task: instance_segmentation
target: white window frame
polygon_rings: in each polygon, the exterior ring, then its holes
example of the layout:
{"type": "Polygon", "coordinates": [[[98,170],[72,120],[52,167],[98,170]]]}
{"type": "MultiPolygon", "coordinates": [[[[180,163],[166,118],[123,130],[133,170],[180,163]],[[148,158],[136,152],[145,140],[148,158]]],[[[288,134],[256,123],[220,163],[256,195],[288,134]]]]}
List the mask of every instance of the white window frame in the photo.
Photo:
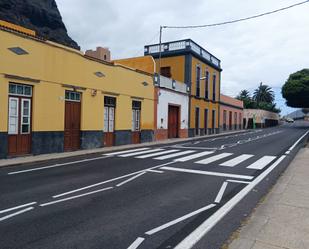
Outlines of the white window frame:
{"type": "Polygon", "coordinates": [[[29,99],[21,99],[21,116],[20,129],[20,133],[23,134],[30,134],[31,132],[31,100],[29,99]],[[25,115],[24,112],[24,102],[28,102],[29,104],[29,111],[28,115],[25,115]],[[23,132],[22,128],[23,126],[24,125],[29,125],[29,129],[28,132],[23,132]],[[24,123],[24,118],[27,118],[28,119],[28,123],[24,123]]]}
{"type": "Polygon", "coordinates": [[[140,131],[140,123],[141,111],[138,109],[132,109],[132,131],[140,131]]]}
{"type": "Polygon", "coordinates": [[[9,97],[9,112],[8,129],[8,134],[11,135],[17,135],[19,131],[18,129],[19,125],[19,98],[11,97],[9,97]],[[16,115],[12,115],[11,106],[11,100],[15,100],[17,104],[16,107],[16,115]],[[16,129],[15,131],[11,131],[10,126],[11,128],[11,118],[13,118],[17,119],[16,124],[16,129]]]}
{"type": "Polygon", "coordinates": [[[105,106],[104,109],[104,126],[103,131],[106,133],[110,132],[114,132],[115,126],[115,107],[105,106]]]}

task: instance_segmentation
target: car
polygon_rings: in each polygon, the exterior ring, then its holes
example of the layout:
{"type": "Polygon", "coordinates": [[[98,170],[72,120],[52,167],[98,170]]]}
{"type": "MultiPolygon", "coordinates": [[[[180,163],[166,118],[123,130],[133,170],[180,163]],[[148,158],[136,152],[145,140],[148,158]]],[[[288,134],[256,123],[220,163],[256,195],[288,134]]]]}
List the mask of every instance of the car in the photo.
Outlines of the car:
{"type": "Polygon", "coordinates": [[[294,123],[294,119],[290,118],[286,118],[286,120],[285,121],[289,123],[294,123]]]}

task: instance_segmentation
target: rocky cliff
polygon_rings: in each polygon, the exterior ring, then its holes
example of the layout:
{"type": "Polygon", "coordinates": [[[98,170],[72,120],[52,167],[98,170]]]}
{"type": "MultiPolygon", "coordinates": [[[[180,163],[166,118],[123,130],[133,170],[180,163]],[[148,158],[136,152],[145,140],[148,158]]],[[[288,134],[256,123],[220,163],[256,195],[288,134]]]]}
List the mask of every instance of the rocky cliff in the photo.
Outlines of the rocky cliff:
{"type": "Polygon", "coordinates": [[[55,0],[0,0],[0,19],[6,21],[31,29],[36,31],[38,35],[43,37],[49,40],[57,42],[74,48],[79,49],[79,45],[68,36],[67,30],[63,22],[55,0]]]}

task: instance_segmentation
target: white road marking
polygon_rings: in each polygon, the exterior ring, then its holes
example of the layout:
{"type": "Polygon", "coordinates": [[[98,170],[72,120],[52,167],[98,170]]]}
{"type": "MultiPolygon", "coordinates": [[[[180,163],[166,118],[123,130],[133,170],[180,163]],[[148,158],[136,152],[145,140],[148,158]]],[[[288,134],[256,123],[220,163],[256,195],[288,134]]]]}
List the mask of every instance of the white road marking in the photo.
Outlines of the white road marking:
{"type": "Polygon", "coordinates": [[[136,149],[121,151],[111,153],[103,154],[104,155],[112,156],[117,155],[129,153],[134,152],[146,150],[150,149],[148,148],[138,148],[140,149],[136,149]]]}
{"type": "Polygon", "coordinates": [[[171,146],[171,147],[183,149],[188,149],[203,150],[215,150],[219,149],[215,147],[216,148],[212,147],[211,148],[205,147],[197,147],[185,146],[187,147],[183,146],[179,146],[175,145],[176,146],[171,146]]]}
{"type": "Polygon", "coordinates": [[[251,182],[244,181],[234,180],[227,180],[227,182],[236,183],[250,184],[251,182]]]}
{"type": "Polygon", "coordinates": [[[144,172],[148,170],[151,170],[175,163],[176,162],[169,162],[164,164],[163,164],[149,168],[135,172],[118,177],[114,178],[104,181],[100,182],[90,185],[80,188],[67,192],[53,196],[53,198],[57,198],[68,195],[88,189],[102,185],[108,183],[122,179],[128,177],[144,172]]]}
{"type": "Polygon", "coordinates": [[[119,157],[129,157],[138,155],[142,155],[143,154],[155,152],[161,151],[164,149],[152,149],[154,150],[150,150],[138,152],[134,152],[132,153],[119,155],[119,157]]]}
{"type": "Polygon", "coordinates": [[[90,195],[101,192],[106,191],[114,188],[112,187],[107,187],[109,188],[100,189],[95,191],[89,192],[83,194],[70,197],[63,199],[59,199],[59,200],[46,203],[40,204],[41,207],[43,207],[51,205],[58,203],[67,201],[79,198],[90,195]]]}
{"type": "Polygon", "coordinates": [[[142,243],[145,239],[141,237],[137,238],[127,249],[137,249],[142,243]]]}
{"type": "Polygon", "coordinates": [[[242,154],[244,155],[241,155],[237,157],[225,162],[221,164],[220,165],[220,166],[233,167],[245,161],[254,156],[255,155],[246,154],[242,154]]]}
{"type": "Polygon", "coordinates": [[[288,150],[286,153],[287,154],[289,154],[298,144],[303,138],[309,134],[309,131],[307,131],[304,135],[299,138],[288,150]]]}
{"type": "Polygon", "coordinates": [[[38,171],[48,169],[59,167],[65,166],[68,165],[76,164],[80,163],[93,161],[108,158],[108,156],[102,156],[104,157],[99,157],[87,159],[81,160],[70,162],[58,164],[53,165],[49,166],[40,167],[31,169],[24,170],[13,172],[8,173],[8,175],[13,175],[25,173],[36,171],[38,171]]]}
{"type": "Polygon", "coordinates": [[[200,213],[210,209],[216,206],[216,204],[211,204],[195,211],[185,215],[181,217],[167,223],[163,225],[153,229],[145,233],[145,234],[150,235],[152,235],[167,228],[185,220],[194,216],[200,213]]]}
{"type": "Polygon", "coordinates": [[[165,150],[167,151],[163,151],[149,154],[135,157],[136,158],[141,159],[153,157],[161,155],[169,154],[174,152],[178,152],[180,150],[165,150]]]}
{"type": "Polygon", "coordinates": [[[247,167],[249,169],[253,169],[262,170],[264,168],[270,163],[277,158],[274,156],[265,156],[261,158],[252,164],[247,167]]]}
{"type": "Polygon", "coordinates": [[[204,151],[206,152],[202,152],[198,153],[188,156],[180,158],[173,160],[176,162],[184,162],[198,158],[208,155],[215,153],[212,151],[204,151]]]}
{"type": "Polygon", "coordinates": [[[0,211],[0,214],[6,213],[14,210],[30,206],[37,204],[37,202],[33,202],[25,204],[18,206],[14,207],[3,210],[0,211]]]}
{"type": "Polygon", "coordinates": [[[253,181],[223,206],[218,210],[210,217],[206,220],[196,229],[188,236],[173,249],[190,249],[212,229],[225,215],[229,212],[253,189],[274,169],[286,158],[286,156],[282,156],[268,168],[263,172],[253,181]]]}
{"type": "Polygon", "coordinates": [[[169,155],[158,157],[153,159],[160,160],[164,160],[177,157],[180,156],[192,153],[196,152],[195,151],[189,150],[188,151],[184,151],[176,153],[169,155]]]}
{"type": "Polygon", "coordinates": [[[0,218],[0,222],[8,219],[13,217],[24,213],[30,211],[34,209],[34,207],[30,207],[19,211],[6,216],[0,218]]]}
{"type": "Polygon", "coordinates": [[[116,185],[116,187],[119,187],[127,183],[132,181],[137,178],[147,173],[145,172],[143,172],[139,174],[134,176],[133,177],[126,180],[116,185]]]}
{"type": "Polygon", "coordinates": [[[163,174],[164,172],[163,171],[155,170],[147,170],[147,172],[156,173],[163,174]]]}
{"type": "Polygon", "coordinates": [[[207,171],[195,170],[179,168],[171,167],[164,167],[160,168],[163,170],[167,170],[171,171],[187,173],[205,175],[214,176],[231,178],[242,179],[250,180],[254,178],[255,177],[245,175],[227,174],[228,173],[213,172],[207,171]]]}
{"type": "Polygon", "coordinates": [[[200,164],[209,164],[213,162],[217,161],[230,156],[234,154],[232,153],[221,153],[221,154],[210,157],[200,161],[195,162],[195,163],[200,164]]]}
{"type": "Polygon", "coordinates": [[[223,197],[223,196],[228,184],[228,182],[224,182],[221,187],[218,193],[214,202],[216,203],[220,203],[223,197]]]}

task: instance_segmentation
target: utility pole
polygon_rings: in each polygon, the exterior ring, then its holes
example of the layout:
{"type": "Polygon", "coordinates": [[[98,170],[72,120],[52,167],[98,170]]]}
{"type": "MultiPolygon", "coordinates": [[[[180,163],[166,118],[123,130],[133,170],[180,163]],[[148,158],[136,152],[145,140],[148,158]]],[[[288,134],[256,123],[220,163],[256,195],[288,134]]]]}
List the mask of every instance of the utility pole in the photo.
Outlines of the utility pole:
{"type": "Polygon", "coordinates": [[[159,66],[158,73],[160,76],[161,72],[161,63],[162,51],[162,47],[161,49],[162,45],[162,36],[163,26],[160,26],[160,31],[159,46],[159,66]]]}

